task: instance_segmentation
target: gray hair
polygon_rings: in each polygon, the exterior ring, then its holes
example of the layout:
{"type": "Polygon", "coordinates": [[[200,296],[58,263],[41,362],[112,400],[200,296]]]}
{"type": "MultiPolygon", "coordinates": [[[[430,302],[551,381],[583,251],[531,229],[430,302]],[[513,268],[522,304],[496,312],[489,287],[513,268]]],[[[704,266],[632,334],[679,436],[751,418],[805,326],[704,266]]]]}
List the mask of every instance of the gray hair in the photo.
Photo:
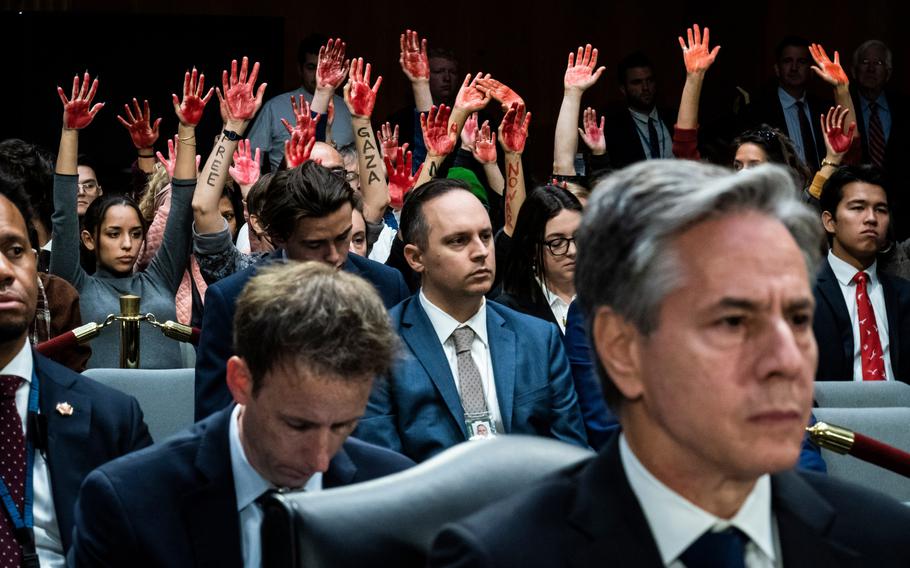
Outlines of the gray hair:
{"type": "Polygon", "coordinates": [[[885,52],[884,65],[889,72],[893,69],[892,64],[892,52],[888,46],[882,41],[875,39],[871,39],[860,44],[852,54],[852,63],[854,71],[859,67],[862,55],[869,47],[880,47],[885,52]]]}

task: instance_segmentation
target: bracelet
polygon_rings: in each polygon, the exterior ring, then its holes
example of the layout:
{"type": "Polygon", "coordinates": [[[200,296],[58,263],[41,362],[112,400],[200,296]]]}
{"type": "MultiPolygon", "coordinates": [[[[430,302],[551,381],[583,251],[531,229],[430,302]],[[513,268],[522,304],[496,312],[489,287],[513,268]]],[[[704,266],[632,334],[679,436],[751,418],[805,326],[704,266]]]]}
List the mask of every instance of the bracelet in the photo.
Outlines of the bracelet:
{"type": "Polygon", "coordinates": [[[154,158],[156,157],[155,154],[147,155],[137,154],[139,158],[154,158]]]}
{"type": "Polygon", "coordinates": [[[836,168],[837,168],[841,165],[838,163],[831,162],[824,159],[823,159],[820,164],[821,167],[830,166],[836,168]]]}
{"type": "Polygon", "coordinates": [[[178,137],[178,140],[182,142],[186,142],[190,140],[195,140],[195,135],[191,135],[187,137],[178,137]]]}

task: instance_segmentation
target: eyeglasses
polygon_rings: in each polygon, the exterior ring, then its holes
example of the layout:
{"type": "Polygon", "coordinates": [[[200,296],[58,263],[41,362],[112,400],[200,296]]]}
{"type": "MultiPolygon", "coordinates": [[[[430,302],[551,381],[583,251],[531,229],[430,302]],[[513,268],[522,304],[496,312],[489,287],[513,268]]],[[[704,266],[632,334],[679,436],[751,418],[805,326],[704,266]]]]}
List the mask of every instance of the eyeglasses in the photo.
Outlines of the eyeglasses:
{"type": "Polygon", "coordinates": [[[359,178],[359,174],[357,172],[349,171],[341,167],[335,167],[330,169],[330,172],[340,177],[349,183],[359,178]]]}
{"type": "Polygon", "coordinates": [[[86,193],[93,193],[97,190],[99,186],[95,180],[89,180],[85,182],[78,182],[77,185],[78,189],[86,193]]]}
{"type": "Polygon", "coordinates": [[[575,237],[557,237],[544,243],[552,255],[557,256],[565,256],[568,252],[571,244],[575,244],[576,240],[575,237]]]}
{"type": "Polygon", "coordinates": [[[882,67],[885,63],[882,59],[861,59],[861,65],[866,66],[882,67]]]}

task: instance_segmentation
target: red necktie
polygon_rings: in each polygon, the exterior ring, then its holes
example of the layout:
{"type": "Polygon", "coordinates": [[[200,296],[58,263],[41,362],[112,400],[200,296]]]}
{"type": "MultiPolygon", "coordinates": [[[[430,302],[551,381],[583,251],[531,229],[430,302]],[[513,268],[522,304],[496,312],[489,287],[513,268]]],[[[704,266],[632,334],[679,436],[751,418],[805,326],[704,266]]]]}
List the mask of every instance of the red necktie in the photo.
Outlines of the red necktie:
{"type": "Polygon", "coordinates": [[[883,126],[877,110],[879,105],[875,102],[871,102],[869,106],[870,112],[868,135],[868,147],[870,159],[873,164],[878,167],[882,167],[884,161],[886,142],[885,142],[883,126]]]}
{"type": "MultiPolygon", "coordinates": [[[[0,474],[9,491],[18,510],[22,514],[24,502],[24,487],[26,463],[26,448],[21,419],[15,403],[15,394],[22,381],[20,377],[8,375],[0,375],[0,474]]],[[[15,537],[14,526],[6,511],[2,509],[3,521],[0,525],[0,566],[19,568],[20,564],[20,546],[15,537]]]]}
{"type": "Polygon", "coordinates": [[[856,297],[859,325],[862,373],[864,381],[873,380],[886,380],[884,365],[883,353],[873,307],[867,292],[867,283],[869,276],[864,272],[858,272],[853,279],[856,284],[856,297]]]}

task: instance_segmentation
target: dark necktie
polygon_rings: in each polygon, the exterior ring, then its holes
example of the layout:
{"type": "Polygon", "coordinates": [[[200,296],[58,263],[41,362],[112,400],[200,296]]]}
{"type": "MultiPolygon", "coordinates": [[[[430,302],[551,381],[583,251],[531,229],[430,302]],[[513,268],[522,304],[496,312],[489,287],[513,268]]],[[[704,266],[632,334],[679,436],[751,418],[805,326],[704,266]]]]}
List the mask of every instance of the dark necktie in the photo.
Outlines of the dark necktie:
{"type": "Polygon", "coordinates": [[[729,526],[726,530],[716,532],[708,531],[696,540],[679,558],[685,564],[686,568],[745,568],[745,545],[748,539],[740,530],[729,526]]]}
{"type": "Polygon", "coordinates": [[[858,316],[861,354],[861,368],[864,381],[879,380],[886,380],[882,348],[874,311],[867,289],[868,274],[864,272],[858,272],[853,279],[856,285],[857,318],[858,316]]]}
{"type": "MultiPolygon", "coordinates": [[[[0,455],[0,473],[20,514],[23,512],[26,461],[25,440],[22,423],[16,406],[15,395],[22,381],[20,377],[8,375],[0,375],[0,455]]],[[[21,547],[15,537],[15,528],[5,509],[3,513],[4,520],[0,529],[0,568],[18,568],[20,564],[21,547]]]]}
{"type": "Polygon", "coordinates": [[[798,114],[800,133],[804,151],[805,163],[813,173],[818,171],[819,165],[816,149],[811,126],[805,112],[805,103],[797,100],[796,105],[798,114]]]}
{"type": "Polygon", "coordinates": [[[453,331],[452,336],[454,340],[457,358],[457,366],[461,400],[466,416],[475,417],[483,416],[489,413],[483,389],[482,378],[478,368],[471,355],[471,347],[475,334],[471,327],[462,327],[453,331]]]}
{"type": "Polygon", "coordinates": [[[869,126],[868,131],[868,149],[871,162],[878,167],[882,167],[884,163],[885,149],[886,144],[883,127],[878,112],[878,104],[872,101],[869,106],[870,110],[869,126]]]}
{"type": "Polygon", "coordinates": [[[661,154],[659,140],[654,119],[649,117],[648,122],[648,126],[649,142],[651,157],[653,159],[661,158],[661,154]]]}

